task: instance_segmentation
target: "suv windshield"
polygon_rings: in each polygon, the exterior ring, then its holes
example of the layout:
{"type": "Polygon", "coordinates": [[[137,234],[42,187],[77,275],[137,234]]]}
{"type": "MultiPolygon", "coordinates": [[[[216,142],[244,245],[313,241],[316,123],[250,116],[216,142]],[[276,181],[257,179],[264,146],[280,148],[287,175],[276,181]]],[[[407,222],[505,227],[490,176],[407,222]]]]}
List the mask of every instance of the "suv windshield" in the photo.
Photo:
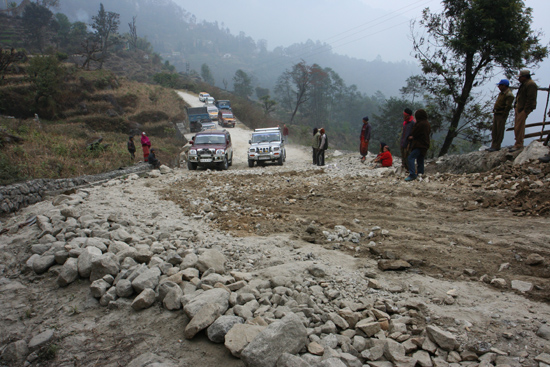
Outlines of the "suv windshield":
{"type": "Polygon", "coordinates": [[[222,135],[199,135],[201,136],[196,136],[194,143],[195,144],[225,144],[225,137],[222,135]]]}
{"type": "Polygon", "coordinates": [[[277,142],[281,140],[280,138],[280,134],[278,133],[266,133],[262,134],[256,134],[252,135],[252,143],[271,142],[277,142]]]}

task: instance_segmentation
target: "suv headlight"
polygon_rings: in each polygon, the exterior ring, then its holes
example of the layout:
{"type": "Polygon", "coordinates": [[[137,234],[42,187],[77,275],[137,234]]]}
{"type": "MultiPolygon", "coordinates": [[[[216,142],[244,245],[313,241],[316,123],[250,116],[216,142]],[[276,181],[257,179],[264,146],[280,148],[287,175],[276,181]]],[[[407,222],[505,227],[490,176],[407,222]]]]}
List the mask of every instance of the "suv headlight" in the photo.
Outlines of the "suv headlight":
{"type": "Polygon", "coordinates": [[[226,152],[222,149],[218,149],[217,151],[216,149],[216,155],[224,155],[225,153],[226,152]]]}
{"type": "Polygon", "coordinates": [[[279,151],[280,149],[280,147],[279,146],[275,146],[274,148],[273,146],[273,151],[279,151]]]}
{"type": "Polygon", "coordinates": [[[250,147],[249,152],[254,153],[256,152],[256,149],[255,148],[251,148],[250,147]]]}
{"type": "Polygon", "coordinates": [[[197,153],[196,149],[190,149],[189,151],[189,155],[196,155],[197,153]]]}

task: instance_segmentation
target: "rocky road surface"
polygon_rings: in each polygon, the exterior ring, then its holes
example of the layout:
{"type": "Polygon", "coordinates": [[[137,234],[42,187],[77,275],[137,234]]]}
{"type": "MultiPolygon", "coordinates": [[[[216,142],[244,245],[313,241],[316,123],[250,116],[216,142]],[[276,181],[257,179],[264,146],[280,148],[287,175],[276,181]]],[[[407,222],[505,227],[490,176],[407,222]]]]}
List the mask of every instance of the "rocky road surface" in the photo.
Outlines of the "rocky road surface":
{"type": "Polygon", "coordinates": [[[406,183],[396,169],[369,169],[356,154],[329,151],[325,168],[311,165],[308,148],[290,147],[285,166],[245,167],[245,155],[249,131],[240,127],[231,130],[237,158],[244,157],[227,171],[168,169],[142,177],[133,175],[55,197],[0,219],[0,366],[182,366],[275,366],[267,358],[271,351],[266,347],[264,363],[251,358],[256,352],[243,347],[254,338],[244,331],[237,336],[248,341],[239,347],[225,339],[225,345],[209,341],[210,333],[196,328],[198,316],[188,307],[199,294],[224,289],[230,292],[226,315],[239,316],[250,327],[297,323],[287,315],[301,315],[308,339],[292,353],[301,356],[299,361],[288,356],[279,366],[547,366],[550,358],[549,297],[550,222],[548,208],[549,166],[529,162],[517,168],[510,163],[481,174],[427,174],[424,180],[406,183]],[[147,286],[134,282],[146,268],[158,271],[160,282],[173,281],[181,295],[173,299],[159,286],[147,286]],[[104,259],[92,261],[92,270],[85,271],[84,256],[104,259]],[[132,279],[129,296],[122,294],[123,280],[132,279]],[[77,276],[68,277],[71,262],[77,276]],[[224,261],[213,263],[208,256],[224,261]],[[36,223],[26,221],[38,216],[36,223]]]}

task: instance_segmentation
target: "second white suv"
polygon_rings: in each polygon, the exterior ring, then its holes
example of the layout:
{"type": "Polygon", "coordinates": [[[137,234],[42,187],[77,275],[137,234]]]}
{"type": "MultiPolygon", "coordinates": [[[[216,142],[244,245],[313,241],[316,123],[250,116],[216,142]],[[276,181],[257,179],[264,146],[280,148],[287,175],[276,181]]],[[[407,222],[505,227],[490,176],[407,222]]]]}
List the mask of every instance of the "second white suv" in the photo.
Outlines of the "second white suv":
{"type": "Polygon", "coordinates": [[[259,165],[263,165],[267,162],[275,162],[279,165],[283,165],[283,163],[286,159],[286,149],[280,128],[263,128],[261,129],[255,129],[249,142],[250,146],[248,150],[248,161],[249,167],[254,167],[255,162],[259,165]]]}

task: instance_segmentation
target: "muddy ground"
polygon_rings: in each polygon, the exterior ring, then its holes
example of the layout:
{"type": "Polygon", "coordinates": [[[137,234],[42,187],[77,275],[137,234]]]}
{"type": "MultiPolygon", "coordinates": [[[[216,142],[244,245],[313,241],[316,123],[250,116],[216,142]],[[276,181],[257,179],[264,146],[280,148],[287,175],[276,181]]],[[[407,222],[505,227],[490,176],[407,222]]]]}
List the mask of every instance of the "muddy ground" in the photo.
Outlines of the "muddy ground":
{"type": "Polygon", "coordinates": [[[450,280],[466,280],[477,281],[486,273],[489,281],[495,277],[506,279],[508,284],[515,279],[534,283],[534,289],[525,296],[535,300],[550,301],[550,267],[546,264],[527,266],[524,259],[534,253],[550,259],[550,225],[548,208],[550,196],[549,190],[537,190],[522,182],[516,191],[488,189],[495,183],[494,177],[515,170],[516,177],[534,167],[548,177],[549,166],[534,164],[518,170],[505,166],[481,175],[430,175],[422,182],[405,183],[402,176],[396,176],[391,170],[381,177],[347,176],[330,173],[338,168],[330,164],[326,169],[269,171],[269,166],[261,175],[257,172],[234,175],[203,174],[186,176],[165,193],[165,198],[176,201],[188,215],[196,214],[203,208],[195,203],[197,198],[209,199],[215,218],[212,223],[218,229],[229,232],[236,236],[269,235],[283,233],[329,248],[336,247],[357,257],[379,258],[399,258],[409,261],[413,266],[412,271],[450,280]],[[336,225],[343,225],[352,231],[366,234],[358,246],[351,243],[337,244],[328,242],[321,231],[332,231],[336,225]],[[368,230],[376,225],[390,233],[375,238],[376,246],[369,246],[368,230]],[[505,271],[498,271],[503,264],[508,264],[505,271]]]}

